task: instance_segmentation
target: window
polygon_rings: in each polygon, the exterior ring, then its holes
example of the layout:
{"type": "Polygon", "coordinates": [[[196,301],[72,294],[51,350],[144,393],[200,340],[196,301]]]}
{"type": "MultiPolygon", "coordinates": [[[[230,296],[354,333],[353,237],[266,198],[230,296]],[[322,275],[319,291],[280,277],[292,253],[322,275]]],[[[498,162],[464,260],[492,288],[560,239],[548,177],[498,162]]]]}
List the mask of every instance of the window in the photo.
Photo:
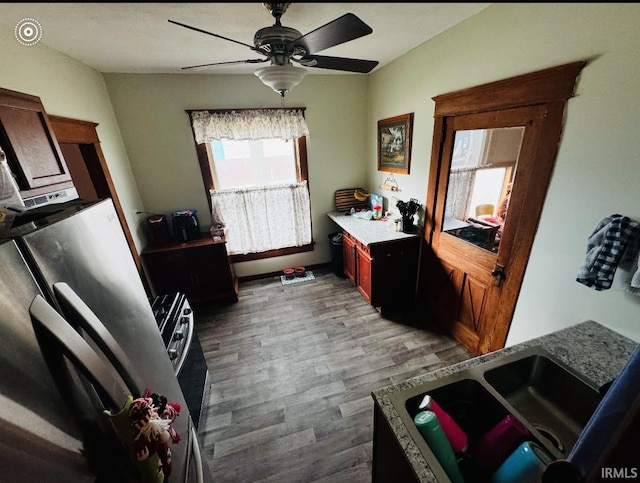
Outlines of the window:
{"type": "Polygon", "coordinates": [[[243,261],[313,250],[306,152],[306,137],[308,133],[301,109],[283,109],[254,110],[228,110],[187,111],[190,116],[204,183],[214,220],[221,218],[225,225],[227,234],[227,247],[234,261],[243,261]]]}
{"type": "Polygon", "coordinates": [[[266,185],[287,182],[296,182],[297,178],[295,146],[293,142],[275,138],[277,139],[245,140],[215,140],[210,142],[209,146],[215,185],[219,189],[266,185]]]}
{"type": "Polygon", "coordinates": [[[456,131],[454,141],[445,209],[445,216],[463,221],[476,216],[475,208],[480,205],[490,204],[496,208],[507,194],[508,187],[514,176],[524,130],[522,126],[504,128],[456,131]]]}

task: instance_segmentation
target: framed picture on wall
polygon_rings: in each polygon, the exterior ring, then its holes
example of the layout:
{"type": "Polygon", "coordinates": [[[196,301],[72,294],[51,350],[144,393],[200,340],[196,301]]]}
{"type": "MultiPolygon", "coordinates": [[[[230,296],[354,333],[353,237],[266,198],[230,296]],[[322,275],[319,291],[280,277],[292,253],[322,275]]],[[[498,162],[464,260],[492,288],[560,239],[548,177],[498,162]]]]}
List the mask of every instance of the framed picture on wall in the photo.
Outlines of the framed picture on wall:
{"type": "Polygon", "coordinates": [[[404,174],[409,174],[410,170],[410,162],[412,133],[413,113],[410,113],[378,121],[378,170],[404,174]]]}

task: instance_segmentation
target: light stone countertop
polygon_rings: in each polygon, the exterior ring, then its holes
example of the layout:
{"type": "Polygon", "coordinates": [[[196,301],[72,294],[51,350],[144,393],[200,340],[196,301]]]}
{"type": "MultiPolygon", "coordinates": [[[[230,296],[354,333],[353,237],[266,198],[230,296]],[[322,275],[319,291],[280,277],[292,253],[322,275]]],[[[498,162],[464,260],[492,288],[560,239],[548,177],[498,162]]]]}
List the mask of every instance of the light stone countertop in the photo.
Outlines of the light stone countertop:
{"type": "Polygon", "coordinates": [[[330,212],[326,214],[339,226],[365,245],[369,245],[377,243],[392,241],[407,238],[414,238],[420,236],[420,232],[413,234],[408,234],[401,232],[396,232],[393,227],[394,218],[383,219],[379,220],[368,220],[337,212],[330,212]]]}
{"type": "Polygon", "coordinates": [[[462,362],[372,391],[372,397],[377,402],[420,482],[437,483],[438,481],[401,419],[390,399],[391,394],[468,369],[482,363],[522,351],[529,348],[540,346],[579,373],[599,386],[611,381],[619,374],[638,344],[594,321],[587,321],[541,337],[462,362]]]}

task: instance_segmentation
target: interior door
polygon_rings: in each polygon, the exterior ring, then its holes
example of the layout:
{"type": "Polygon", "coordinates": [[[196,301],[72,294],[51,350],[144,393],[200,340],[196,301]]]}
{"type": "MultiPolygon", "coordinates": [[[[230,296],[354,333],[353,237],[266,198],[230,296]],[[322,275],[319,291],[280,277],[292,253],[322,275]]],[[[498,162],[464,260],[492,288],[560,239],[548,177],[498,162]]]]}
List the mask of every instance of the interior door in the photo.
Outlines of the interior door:
{"type": "Polygon", "coordinates": [[[532,246],[559,144],[566,100],[573,95],[576,77],[586,63],[578,62],[436,97],[436,113],[425,221],[425,243],[418,295],[426,293],[426,304],[429,315],[476,355],[504,347],[532,246]]]}
{"type": "Polygon", "coordinates": [[[516,233],[526,231],[527,209],[531,204],[525,202],[530,175],[535,167],[537,142],[541,123],[548,112],[545,106],[535,106],[454,117],[446,127],[438,193],[435,210],[435,226],[431,246],[441,265],[446,281],[430,294],[432,312],[447,325],[450,332],[474,353],[481,353],[485,347],[491,346],[492,327],[500,318],[500,313],[511,314],[523,276],[522,261],[514,260],[520,255],[514,250],[516,233]],[[476,215],[476,206],[490,204],[495,207],[490,215],[476,215]]]}

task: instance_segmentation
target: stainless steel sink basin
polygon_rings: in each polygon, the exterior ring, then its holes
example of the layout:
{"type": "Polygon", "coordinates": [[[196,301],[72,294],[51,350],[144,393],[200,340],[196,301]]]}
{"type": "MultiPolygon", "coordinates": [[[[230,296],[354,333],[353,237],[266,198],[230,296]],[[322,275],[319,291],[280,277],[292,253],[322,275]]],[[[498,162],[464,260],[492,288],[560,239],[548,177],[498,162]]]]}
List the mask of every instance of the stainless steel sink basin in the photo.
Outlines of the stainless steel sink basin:
{"type": "MultiPolygon", "coordinates": [[[[581,431],[595,410],[601,398],[597,386],[577,373],[540,347],[535,347],[476,365],[467,369],[394,393],[389,397],[415,443],[439,482],[450,481],[413,422],[413,418],[421,411],[418,406],[427,393],[450,415],[467,434],[471,451],[483,435],[509,414],[521,422],[531,434],[528,439],[542,446],[553,459],[567,458],[581,431]]],[[[467,469],[467,474],[473,475],[473,483],[488,481],[486,476],[477,477],[478,472],[472,467],[467,469]]]]}
{"type": "Polygon", "coordinates": [[[580,433],[595,410],[601,399],[598,389],[569,368],[545,355],[535,354],[484,372],[484,376],[487,382],[537,430],[546,439],[564,455],[573,447],[580,433]]]}

